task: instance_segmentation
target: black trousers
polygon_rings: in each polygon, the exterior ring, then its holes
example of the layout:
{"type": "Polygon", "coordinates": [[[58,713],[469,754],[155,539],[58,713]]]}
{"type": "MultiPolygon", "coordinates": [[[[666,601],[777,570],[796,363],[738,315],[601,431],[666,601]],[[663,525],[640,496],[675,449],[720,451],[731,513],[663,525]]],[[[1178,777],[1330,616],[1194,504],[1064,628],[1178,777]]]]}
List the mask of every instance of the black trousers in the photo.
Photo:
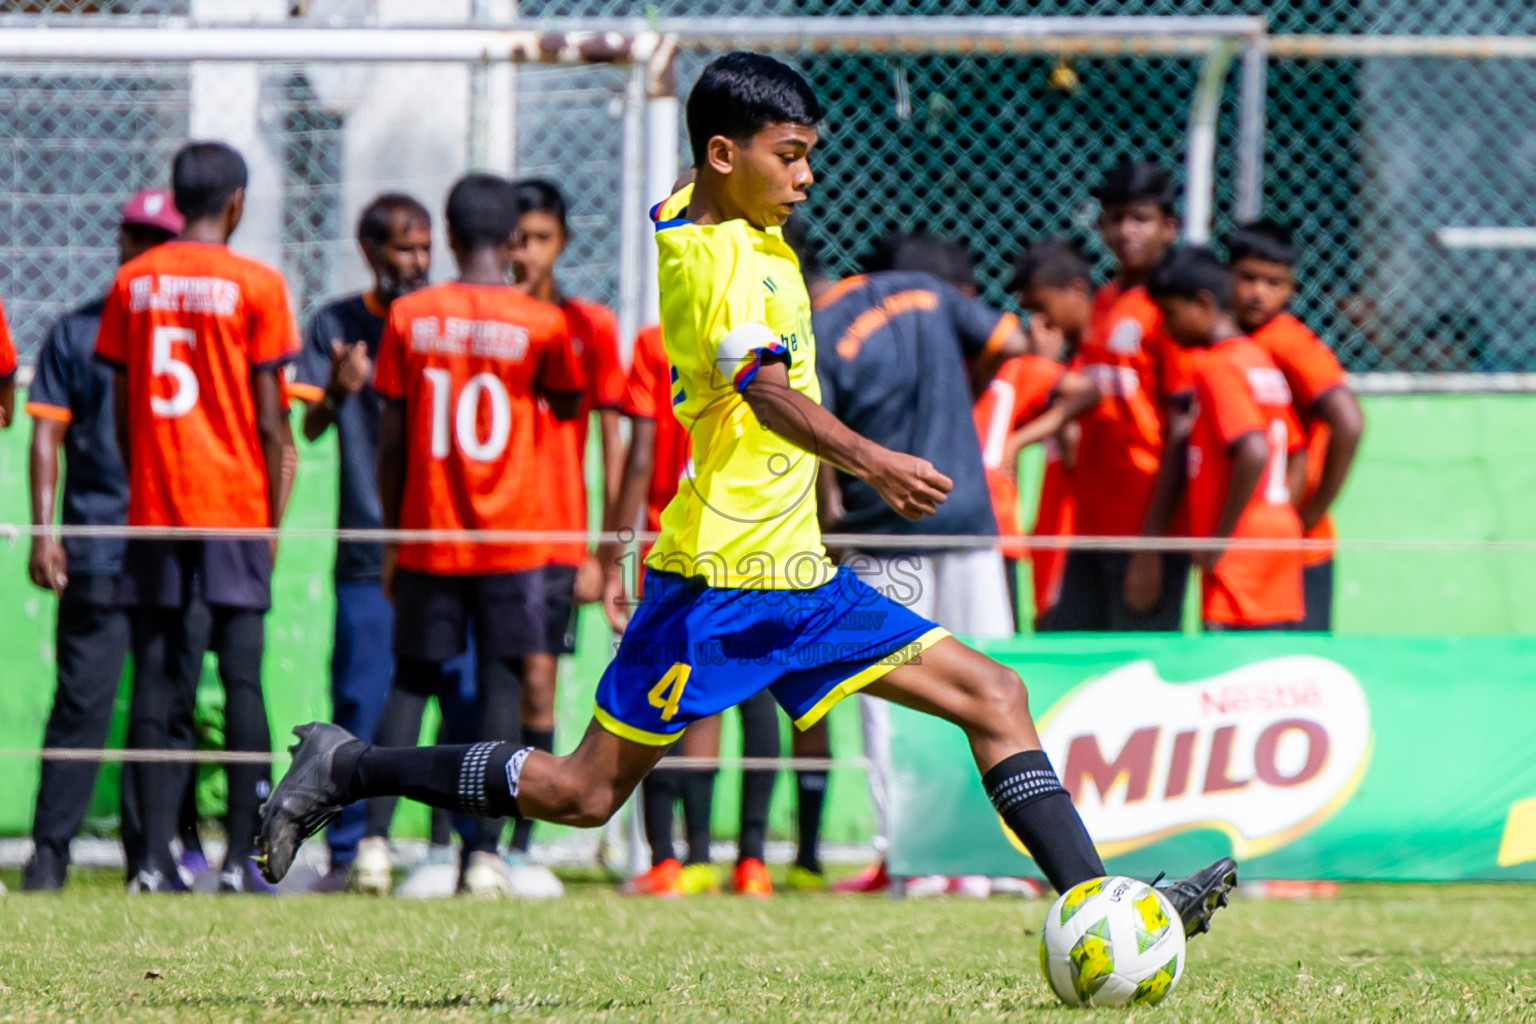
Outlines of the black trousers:
{"type": "MultiPolygon", "coordinates": [[[[191,605],[185,608],[139,608],[133,614],[134,686],[129,719],[128,747],[139,749],[191,749],[194,743],[193,714],[199,672],[184,667],[198,615],[191,605]]],[[[270,752],[270,737],[261,685],[261,665],[264,648],[264,612],[258,609],[207,606],[211,624],[208,647],[217,657],[219,675],[225,694],[225,747],[231,751],[270,752]]],[[[143,865],[169,875],[175,870],[170,845],[176,834],[183,795],[191,774],[188,765],[143,762],[132,766],[133,783],[139,803],[144,837],[143,865]]],[[[229,848],[226,865],[235,865],[252,851],[258,806],[270,791],[270,767],[263,765],[229,765],[226,770],[228,781],[228,811],[225,822],[229,848]]]]}
{"type": "MultiPolygon", "coordinates": [[[[73,575],[58,605],[55,639],[56,657],[56,691],[43,739],[44,748],[100,749],[105,743],[132,634],[130,611],[115,605],[116,577],[104,575],[73,575]]],[[[69,861],[69,847],[87,812],[100,768],[96,762],[43,761],[32,829],[37,861],[59,882],[69,861]]],[[[131,772],[124,771],[121,783],[121,832],[129,878],[137,871],[145,850],[140,807],[131,772]]],[[[177,656],[178,671],[191,674],[194,687],[208,641],[208,609],[199,603],[188,610],[186,646],[177,656]]],[[[193,793],[189,778],[182,801],[181,828],[195,827],[195,805],[187,807],[193,793]]]]}
{"type": "Polygon", "coordinates": [[[1039,621],[1038,630],[1042,632],[1061,631],[1116,632],[1177,631],[1181,628],[1184,598],[1188,585],[1191,560],[1188,555],[1163,552],[1162,592],[1156,605],[1146,613],[1133,612],[1124,602],[1124,585],[1130,558],[1129,552],[1072,550],[1067,557],[1058,601],[1039,621]]]}
{"type": "MultiPolygon", "coordinates": [[[[59,601],[55,634],[57,680],[54,701],[44,732],[43,748],[101,748],[105,744],[130,638],[129,614],[112,604],[113,576],[73,576],[59,601]]],[[[38,858],[62,867],[68,863],[70,843],[84,821],[99,770],[98,762],[42,761],[32,832],[38,858]]],[[[131,843],[138,823],[125,816],[123,823],[125,843],[131,843]]]]}

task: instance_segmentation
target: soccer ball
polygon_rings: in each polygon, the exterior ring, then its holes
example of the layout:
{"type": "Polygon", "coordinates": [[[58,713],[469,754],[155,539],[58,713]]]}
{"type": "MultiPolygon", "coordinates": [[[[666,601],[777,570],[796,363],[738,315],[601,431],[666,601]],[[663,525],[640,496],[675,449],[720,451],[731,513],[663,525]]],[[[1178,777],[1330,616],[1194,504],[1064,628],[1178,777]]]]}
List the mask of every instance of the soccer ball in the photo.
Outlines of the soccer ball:
{"type": "Polygon", "coordinates": [[[1064,892],[1048,912],[1040,948],[1041,968],[1051,989],[1063,1003],[1075,1006],[1151,1005],[1160,1002],[1176,985],[1185,967],[1185,940],[1181,920],[1167,898],[1142,881],[1114,875],[1085,881],[1064,892]]]}

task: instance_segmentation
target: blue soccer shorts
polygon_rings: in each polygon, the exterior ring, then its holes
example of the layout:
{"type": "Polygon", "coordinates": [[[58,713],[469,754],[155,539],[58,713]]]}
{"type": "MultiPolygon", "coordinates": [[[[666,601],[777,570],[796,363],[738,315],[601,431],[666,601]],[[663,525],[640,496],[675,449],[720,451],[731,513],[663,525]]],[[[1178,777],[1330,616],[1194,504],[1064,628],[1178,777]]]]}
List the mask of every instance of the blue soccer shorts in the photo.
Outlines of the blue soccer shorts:
{"type": "Polygon", "coordinates": [[[599,684],[595,712],[598,723],[616,735],[644,745],[665,746],[676,740],[688,724],[732,707],[767,688],[801,730],[818,722],[835,703],[920,655],[950,634],[860,581],[850,570],[841,567],[828,583],[808,590],[731,589],[704,586],[703,580],[650,569],[646,572],[643,598],[599,684]]]}

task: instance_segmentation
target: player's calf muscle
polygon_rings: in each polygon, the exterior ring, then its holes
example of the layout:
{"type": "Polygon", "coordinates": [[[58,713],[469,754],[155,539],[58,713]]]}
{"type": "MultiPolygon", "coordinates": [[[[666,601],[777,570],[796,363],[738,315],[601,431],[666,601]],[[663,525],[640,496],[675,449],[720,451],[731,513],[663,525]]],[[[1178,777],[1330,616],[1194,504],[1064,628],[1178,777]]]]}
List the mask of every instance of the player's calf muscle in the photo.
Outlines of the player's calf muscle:
{"type": "Polygon", "coordinates": [[[634,784],[624,786],[611,778],[595,777],[581,771],[574,763],[575,755],[564,757],[536,754],[530,756],[523,769],[518,798],[519,807],[526,816],[549,822],[583,828],[596,828],[607,822],[623,803],[634,784]]]}

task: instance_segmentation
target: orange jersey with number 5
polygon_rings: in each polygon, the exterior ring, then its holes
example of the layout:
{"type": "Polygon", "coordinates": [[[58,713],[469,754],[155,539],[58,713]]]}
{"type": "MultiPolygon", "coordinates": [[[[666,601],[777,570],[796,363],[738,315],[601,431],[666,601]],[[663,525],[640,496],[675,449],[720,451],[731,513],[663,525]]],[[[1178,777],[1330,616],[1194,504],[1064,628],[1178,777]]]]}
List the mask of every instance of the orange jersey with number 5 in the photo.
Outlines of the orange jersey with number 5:
{"type": "Polygon", "coordinates": [[[283,279],[275,269],[219,245],[177,241],[156,247],[121,267],[105,302],[96,347],[98,357],[127,373],[129,502],[129,525],[264,528],[270,525],[265,464],[257,435],[251,373],[278,369],[298,356],[298,337],[283,279]]]}
{"type": "MultiPolygon", "coordinates": [[[[538,530],[547,526],[535,439],[538,395],[577,395],[585,384],[581,362],[569,343],[564,312],[507,286],[452,283],[430,287],[396,299],[391,305],[379,347],[373,386],[388,400],[403,401],[407,433],[405,479],[400,518],[401,529],[464,530],[538,530]]],[[[533,569],[548,563],[549,544],[476,544],[435,541],[401,545],[398,560],[403,568],[446,575],[500,573],[533,569]]]]}
{"type": "MultiPolygon", "coordinates": [[[[1292,397],[1286,379],[1266,351],[1245,337],[1233,337],[1195,355],[1194,370],[1196,417],[1188,447],[1188,507],[1193,536],[1211,537],[1226,501],[1232,474],[1231,444],[1253,432],[1264,436],[1268,450],[1267,466],[1232,534],[1233,538],[1258,538],[1294,541],[1301,537],[1301,525],[1287,483],[1288,459],[1304,442],[1292,408],[1292,397]]],[[[1229,550],[1203,579],[1203,616],[1207,622],[1241,625],[1260,625],[1301,620],[1303,613],[1300,551],[1293,547],[1287,550],[1229,550]]]]}

